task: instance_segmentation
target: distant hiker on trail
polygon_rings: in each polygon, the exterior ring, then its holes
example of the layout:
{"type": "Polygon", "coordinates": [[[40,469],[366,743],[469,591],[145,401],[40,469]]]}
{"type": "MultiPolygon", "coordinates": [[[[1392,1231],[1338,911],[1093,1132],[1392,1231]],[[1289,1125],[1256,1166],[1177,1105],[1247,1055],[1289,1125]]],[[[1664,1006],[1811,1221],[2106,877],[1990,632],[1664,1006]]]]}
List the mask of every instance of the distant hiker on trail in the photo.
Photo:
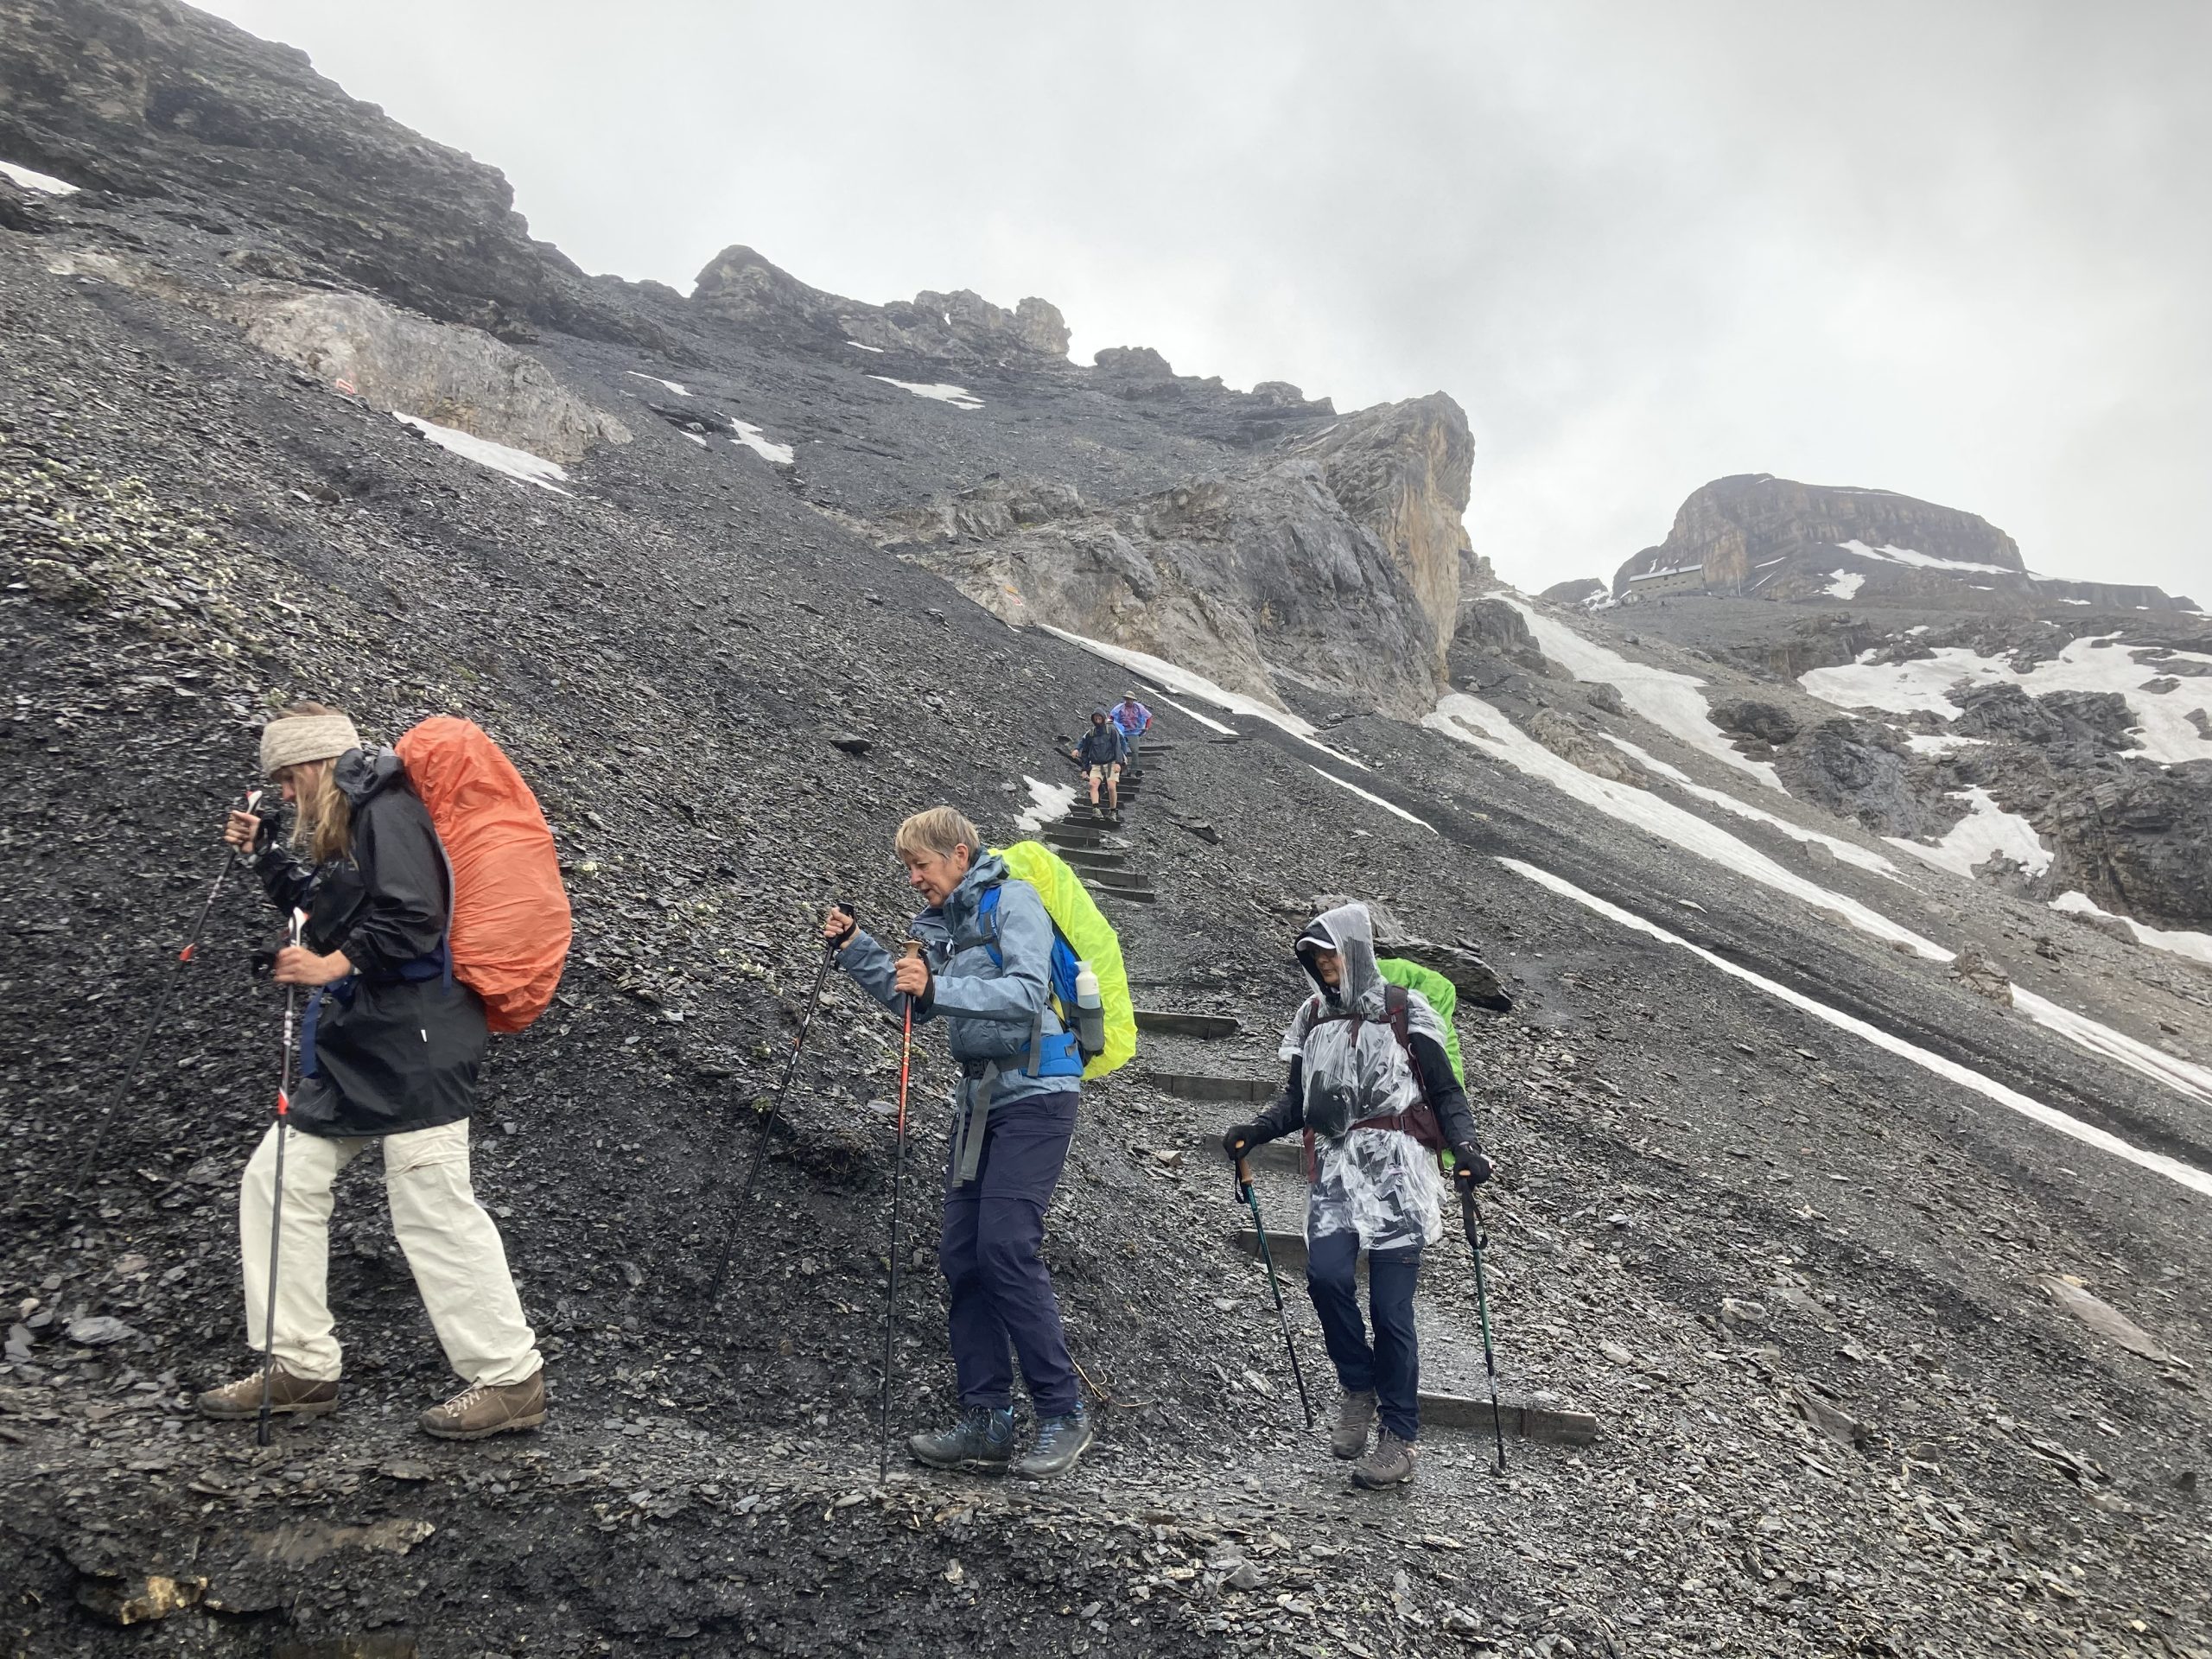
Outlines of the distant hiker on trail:
{"type": "Polygon", "coordinates": [[[1090,727],[1071,755],[1087,771],[1090,806],[1096,812],[1102,783],[1107,791],[1108,816],[1118,822],[1118,784],[1126,747],[1121,732],[1109,718],[1108,711],[1103,709],[1092,712],[1090,727]]]}
{"type": "MultiPolygon", "coordinates": [[[[306,856],[259,841],[260,820],[232,812],[224,838],[249,860],[276,906],[306,911],[304,942],[276,953],[276,982],[313,988],[300,1044],[301,1079],[288,1116],[294,1129],[285,1160],[273,1340],[266,1330],[276,1127],[273,1125],[244,1171],[239,1217],[249,1341],[272,1354],[269,1386],[271,1413],[305,1419],[336,1408],[342,1357],[327,1300],[327,1228],[336,1175],[373,1142],[380,1143],[392,1226],[449,1363],[469,1386],[418,1420],[430,1435],[466,1440],[539,1426],[547,1415],[541,1361],[493,1220],[475,1200],[469,1177],[469,1120],[488,1039],[485,1002],[453,976],[448,940],[452,896],[445,850],[397,753],[365,747],[348,717],[319,703],[296,702],[263,729],[261,765],[296,810],[292,842],[306,856]]],[[[264,1382],[260,1371],[198,1396],[202,1414],[228,1421],[257,1416],[264,1382]]]]}
{"type": "Polygon", "coordinates": [[[1387,983],[1376,964],[1371,920],[1365,906],[1350,903],[1323,913],[1299,938],[1296,955],[1318,988],[1293,1018],[1279,1052],[1291,1065],[1284,1093],[1254,1122],[1229,1128],[1222,1144],[1233,1160],[1291,1131],[1306,1131],[1311,1184],[1307,1206],[1308,1286],[1344,1394],[1331,1446],[1337,1458],[1356,1460],[1351,1478],[1362,1489],[1380,1489],[1413,1479],[1418,1427],[1419,1360],[1413,1303],[1422,1249],[1440,1237],[1441,1183],[1435,1151],[1448,1147],[1454,1154],[1454,1179],[1471,1186],[1487,1179],[1491,1167],[1478,1147],[1471,1112],[1445,1051],[1443,1023],[1421,994],[1387,983]],[[1354,1271],[1360,1251],[1368,1251],[1373,1343],[1358,1307],[1354,1271]],[[1368,1436],[1379,1412],[1380,1433],[1370,1452],[1368,1436]]]}
{"type": "Polygon", "coordinates": [[[1138,773],[1137,758],[1139,740],[1152,721],[1152,712],[1131,691],[1109,711],[1112,722],[1122,735],[1124,752],[1123,768],[1134,779],[1138,773]]]}
{"type": "Polygon", "coordinates": [[[1069,1471],[1094,1440],[1041,1249],[1045,1212],[1059,1179],[1076,1125],[1084,1059],[1049,1004],[1053,924],[1036,891],[984,848],[974,823],[953,808],[940,806],[907,818],[893,842],[911,883],[930,903],[911,924],[923,953],[900,960],[836,907],[823,928],[842,968],[886,1007],[898,1011],[912,996],[915,1020],[944,1020],[952,1058],[960,1064],[938,1258],[950,1288],[950,1335],[962,1414],[950,1427],[910,1438],[911,1455],[931,1467],[1042,1478],[1069,1471]],[[1015,1459],[1011,1389],[1016,1357],[1038,1421],[1033,1447],[1015,1459]]]}

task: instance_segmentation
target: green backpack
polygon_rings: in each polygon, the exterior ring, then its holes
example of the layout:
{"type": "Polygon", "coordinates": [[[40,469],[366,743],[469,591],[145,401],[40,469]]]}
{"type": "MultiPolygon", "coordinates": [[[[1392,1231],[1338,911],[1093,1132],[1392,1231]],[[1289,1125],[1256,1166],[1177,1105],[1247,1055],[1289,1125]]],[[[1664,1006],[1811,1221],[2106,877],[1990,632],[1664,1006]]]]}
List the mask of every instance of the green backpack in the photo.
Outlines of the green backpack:
{"type": "Polygon", "coordinates": [[[1464,1090],[1466,1082],[1454,1022],[1457,998],[1457,989],[1446,976],[1408,959],[1378,957],[1376,966],[1386,982],[1419,993],[1435,1012],[1444,1028],[1444,1046],[1454,1076],[1464,1090]]]}
{"type": "Polygon", "coordinates": [[[1102,1052],[1086,1056],[1082,1076],[1088,1080],[1100,1077],[1124,1065],[1135,1053],[1137,1035],[1133,1002],[1117,937],[1073,869],[1039,841],[1021,841],[995,850],[1004,861],[1010,876],[1030,884],[1040,898],[1057,933],[1052,991],[1064,1020],[1072,1033],[1073,976],[1077,962],[1087,963],[1098,980],[1104,1021],[1105,1045],[1102,1052]]]}

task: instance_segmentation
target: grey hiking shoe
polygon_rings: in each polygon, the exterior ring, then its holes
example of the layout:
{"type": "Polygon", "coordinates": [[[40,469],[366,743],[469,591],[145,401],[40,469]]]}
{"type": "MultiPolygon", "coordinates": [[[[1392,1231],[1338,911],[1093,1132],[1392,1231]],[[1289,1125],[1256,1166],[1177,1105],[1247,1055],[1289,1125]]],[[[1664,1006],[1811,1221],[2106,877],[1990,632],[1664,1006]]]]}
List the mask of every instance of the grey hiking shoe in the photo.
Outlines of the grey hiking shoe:
{"type": "Polygon", "coordinates": [[[1072,1414],[1039,1418],[1035,1440],[1030,1450],[1013,1464],[1010,1472],[1020,1478],[1033,1479],[1053,1478],[1071,1471],[1084,1452],[1092,1445],[1096,1436],[1086,1411],[1079,1405],[1072,1414]]]}
{"type": "Polygon", "coordinates": [[[1011,1456],[1014,1434],[1012,1409],[975,1406],[964,1408],[957,1422],[944,1430],[912,1435],[907,1442],[910,1453],[916,1460],[937,1469],[992,1474],[1006,1473],[1011,1456]]]}
{"type": "MultiPolygon", "coordinates": [[[[271,1363],[269,1382],[271,1415],[305,1419],[317,1417],[336,1409],[340,1386],[336,1380],[314,1381],[295,1377],[278,1362],[271,1363]]],[[[264,1388],[263,1371],[257,1370],[229,1384],[199,1394],[196,1406],[201,1416],[218,1421],[254,1420],[258,1418],[264,1388]]]]}
{"type": "Polygon", "coordinates": [[[1375,1448],[1354,1464],[1351,1472],[1352,1484],[1363,1490],[1381,1490],[1413,1481],[1414,1475],[1414,1444],[1397,1437],[1387,1426],[1381,1427],[1375,1448]]]}
{"type": "Polygon", "coordinates": [[[505,1385],[475,1385],[465,1389],[441,1406],[422,1412],[417,1423],[425,1433],[442,1440],[474,1440],[501,1433],[537,1428],[545,1421],[547,1409],[542,1369],[521,1382],[505,1385]]]}
{"type": "Polygon", "coordinates": [[[1344,1460],[1360,1458],[1368,1449],[1370,1436],[1376,1417],[1376,1395],[1372,1389],[1360,1392],[1345,1391],[1341,1399],[1337,1421],[1331,1433],[1331,1450],[1334,1456],[1344,1460]]]}

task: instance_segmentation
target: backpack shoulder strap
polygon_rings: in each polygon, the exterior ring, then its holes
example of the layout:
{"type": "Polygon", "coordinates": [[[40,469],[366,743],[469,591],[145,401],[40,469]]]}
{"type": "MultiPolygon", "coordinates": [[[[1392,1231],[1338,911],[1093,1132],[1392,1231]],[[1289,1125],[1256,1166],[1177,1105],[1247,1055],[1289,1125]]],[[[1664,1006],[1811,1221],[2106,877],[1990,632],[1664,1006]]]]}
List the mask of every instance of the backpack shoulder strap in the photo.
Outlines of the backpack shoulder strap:
{"type": "Polygon", "coordinates": [[[1427,1101],[1428,1091],[1419,1058],[1412,1048],[1409,1017],[1409,996],[1406,988],[1392,983],[1386,986],[1385,998],[1388,1022],[1396,1040],[1404,1052],[1415,1084],[1425,1104],[1427,1101]]]}
{"type": "Polygon", "coordinates": [[[981,942],[990,956],[995,967],[1004,968],[1003,953],[1000,944],[1001,928],[1000,911],[1001,885],[995,883],[984,890],[977,904],[976,918],[982,930],[981,942]]]}

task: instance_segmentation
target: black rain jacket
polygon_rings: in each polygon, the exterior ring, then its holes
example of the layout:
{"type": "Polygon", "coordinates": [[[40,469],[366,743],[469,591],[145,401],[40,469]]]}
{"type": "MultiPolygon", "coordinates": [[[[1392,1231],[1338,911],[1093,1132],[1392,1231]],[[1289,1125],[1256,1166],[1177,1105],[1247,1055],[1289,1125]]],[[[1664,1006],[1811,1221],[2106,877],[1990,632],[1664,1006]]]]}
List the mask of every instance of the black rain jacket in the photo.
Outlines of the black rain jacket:
{"type": "Polygon", "coordinates": [[[350,855],[310,868],[278,846],[264,849],[253,864],[270,899],[288,915],[296,906],[308,912],[302,942],[320,954],[343,950],[356,971],[350,977],[310,993],[314,1070],[296,1090],[289,1115],[296,1128],[327,1137],[379,1136],[436,1127],[470,1116],[489,1035],[482,1003],[444,965],[451,897],[448,865],[426,807],[412,790],[397,753],[355,749],[338,758],[333,780],[353,809],[350,855]]]}

